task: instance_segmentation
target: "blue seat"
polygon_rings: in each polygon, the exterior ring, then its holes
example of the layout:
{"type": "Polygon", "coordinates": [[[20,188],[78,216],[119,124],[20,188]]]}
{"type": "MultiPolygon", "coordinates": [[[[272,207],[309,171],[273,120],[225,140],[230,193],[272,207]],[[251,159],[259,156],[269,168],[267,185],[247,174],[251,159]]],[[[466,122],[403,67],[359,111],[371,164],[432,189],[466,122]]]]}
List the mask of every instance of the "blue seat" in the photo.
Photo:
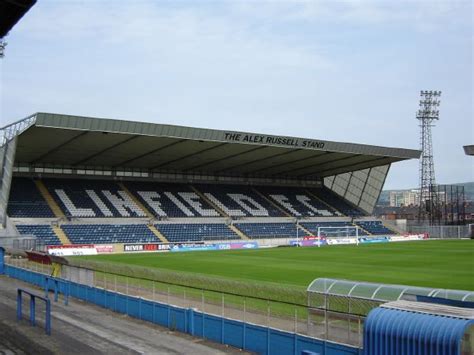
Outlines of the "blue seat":
{"type": "MultiPolygon", "coordinates": [[[[234,223],[234,226],[244,233],[244,234],[253,239],[280,238],[296,238],[297,234],[297,229],[296,224],[292,223],[234,223]]],[[[304,231],[299,231],[299,235],[303,235],[304,231]]]]}
{"type": "MultiPolygon", "coordinates": [[[[304,222],[300,224],[314,235],[318,235],[318,230],[320,231],[321,236],[345,236],[346,234],[349,236],[356,236],[355,226],[350,222],[338,221],[333,222],[304,222]],[[323,230],[318,228],[323,227],[323,230]],[[352,228],[345,228],[347,227],[354,227],[352,228]]],[[[357,232],[357,236],[366,236],[367,234],[364,230],[360,229],[357,232]]]]}
{"type": "Polygon", "coordinates": [[[43,182],[51,194],[66,216],[75,217],[114,217],[118,218],[127,217],[144,217],[145,214],[128,196],[114,181],[104,180],[60,179],[44,179],[43,182]],[[114,202],[113,199],[121,200],[127,199],[129,206],[125,207],[119,202],[114,202]]]}
{"type": "Polygon", "coordinates": [[[69,225],[62,225],[61,227],[73,244],[95,244],[118,243],[148,243],[160,241],[156,237],[145,224],[71,224],[69,225]]]}
{"type": "Polygon", "coordinates": [[[10,217],[23,218],[51,218],[55,217],[49,206],[40,193],[32,179],[27,178],[13,177],[7,209],[7,213],[10,217]]]}
{"type": "Polygon", "coordinates": [[[241,238],[224,223],[199,223],[177,224],[172,224],[156,224],[155,227],[171,242],[182,242],[205,241],[222,240],[239,239],[241,238]]]}
{"type": "Polygon", "coordinates": [[[336,210],[328,206],[303,189],[296,187],[259,187],[258,189],[269,199],[282,208],[289,214],[296,217],[330,217],[337,216],[336,210]]]}
{"type": "Polygon", "coordinates": [[[311,189],[311,192],[317,196],[328,204],[336,209],[340,212],[347,216],[356,217],[360,217],[366,215],[363,211],[352,205],[341,197],[332,191],[325,187],[317,189],[311,189]]]}
{"type": "Polygon", "coordinates": [[[233,211],[228,213],[228,214],[234,217],[278,217],[285,216],[284,213],[259,195],[253,188],[245,185],[221,185],[217,184],[213,185],[207,184],[197,184],[193,185],[208,198],[212,200],[219,208],[225,211],[233,211]]]}
{"type": "Polygon", "coordinates": [[[391,235],[396,234],[395,232],[388,228],[384,226],[382,222],[380,221],[374,220],[372,221],[357,221],[356,224],[368,231],[370,233],[374,235],[391,235]]]}
{"type": "Polygon", "coordinates": [[[18,231],[21,235],[33,235],[37,238],[37,242],[42,245],[60,245],[62,244],[57,236],[49,225],[17,225],[16,227],[18,231]]]}
{"type": "Polygon", "coordinates": [[[151,182],[126,182],[125,184],[131,193],[155,216],[164,216],[173,218],[184,217],[220,217],[219,213],[216,211],[189,186],[184,184],[157,183],[151,182]],[[186,212],[177,206],[176,201],[184,205],[188,211],[186,212]],[[190,204],[185,198],[192,196],[190,204]]]}

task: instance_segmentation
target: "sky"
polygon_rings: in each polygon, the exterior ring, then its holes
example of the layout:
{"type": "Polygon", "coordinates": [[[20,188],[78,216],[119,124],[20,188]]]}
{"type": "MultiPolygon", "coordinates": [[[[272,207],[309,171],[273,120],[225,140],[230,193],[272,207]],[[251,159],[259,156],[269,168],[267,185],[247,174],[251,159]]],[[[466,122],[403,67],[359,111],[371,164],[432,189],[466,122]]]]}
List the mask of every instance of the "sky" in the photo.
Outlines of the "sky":
{"type": "MultiPolygon", "coordinates": [[[[470,0],[454,1],[394,1],[185,1],[105,0],[61,1],[39,0],[4,40],[8,42],[4,59],[0,61],[0,127],[36,112],[47,112],[252,132],[415,149],[419,149],[419,129],[416,117],[420,90],[442,90],[440,118],[433,130],[434,159],[437,182],[443,184],[474,181],[474,159],[464,155],[462,145],[474,144],[473,67],[473,6],[470,0]]],[[[419,184],[418,159],[393,164],[384,189],[414,188],[419,184]]]]}

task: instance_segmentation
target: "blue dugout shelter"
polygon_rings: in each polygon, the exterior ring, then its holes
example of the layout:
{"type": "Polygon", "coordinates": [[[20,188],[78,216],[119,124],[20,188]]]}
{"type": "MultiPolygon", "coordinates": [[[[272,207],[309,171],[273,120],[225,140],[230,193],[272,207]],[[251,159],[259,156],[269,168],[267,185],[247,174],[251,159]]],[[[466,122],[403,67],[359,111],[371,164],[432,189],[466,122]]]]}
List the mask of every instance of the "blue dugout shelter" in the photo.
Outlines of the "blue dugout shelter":
{"type": "Polygon", "coordinates": [[[0,247],[0,275],[4,273],[4,257],[5,251],[3,247],[0,247]]]}
{"type": "Polygon", "coordinates": [[[402,354],[409,355],[414,354],[421,355],[438,354],[449,355],[453,354],[460,355],[474,354],[474,309],[429,303],[406,301],[403,300],[387,303],[371,311],[365,323],[364,336],[364,355],[389,355],[402,354]]]}

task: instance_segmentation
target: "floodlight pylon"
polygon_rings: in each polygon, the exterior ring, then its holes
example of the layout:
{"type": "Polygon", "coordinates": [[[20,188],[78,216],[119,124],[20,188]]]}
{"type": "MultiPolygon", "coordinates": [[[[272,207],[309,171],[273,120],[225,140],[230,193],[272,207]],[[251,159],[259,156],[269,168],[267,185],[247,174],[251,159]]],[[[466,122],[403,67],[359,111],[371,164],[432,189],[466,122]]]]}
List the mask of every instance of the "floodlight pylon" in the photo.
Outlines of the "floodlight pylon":
{"type": "Polygon", "coordinates": [[[441,91],[420,91],[421,98],[419,103],[420,107],[417,113],[416,117],[419,121],[420,131],[420,149],[422,152],[419,169],[420,179],[420,201],[418,217],[419,222],[427,222],[430,224],[438,224],[441,218],[441,214],[438,195],[436,187],[435,171],[434,167],[432,137],[432,131],[431,129],[434,125],[434,121],[439,120],[439,110],[441,91]]]}

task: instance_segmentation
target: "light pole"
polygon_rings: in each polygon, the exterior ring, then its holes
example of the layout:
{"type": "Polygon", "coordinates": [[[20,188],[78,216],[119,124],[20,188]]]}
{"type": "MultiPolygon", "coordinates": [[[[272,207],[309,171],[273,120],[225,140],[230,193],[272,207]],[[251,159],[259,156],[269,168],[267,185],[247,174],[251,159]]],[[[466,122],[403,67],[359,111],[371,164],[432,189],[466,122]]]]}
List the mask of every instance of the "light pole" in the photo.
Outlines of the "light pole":
{"type": "Polygon", "coordinates": [[[299,243],[299,222],[297,218],[296,220],[296,236],[297,244],[298,248],[300,246],[299,243]]]}
{"type": "Polygon", "coordinates": [[[419,169],[420,179],[420,201],[418,215],[419,222],[427,221],[430,224],[439,223],[440,217],[438,190],[436,187],[433,157],[432,133],[431,129],[434,125],[434,122],[439,120],[439,112],[438,108],[440,104],[441,91],[421,91],[420,95],[421,97],[419,104],[420,108],[417,113],[416,117],[420,123],[420,149],[422,152],[419,169]]]}

